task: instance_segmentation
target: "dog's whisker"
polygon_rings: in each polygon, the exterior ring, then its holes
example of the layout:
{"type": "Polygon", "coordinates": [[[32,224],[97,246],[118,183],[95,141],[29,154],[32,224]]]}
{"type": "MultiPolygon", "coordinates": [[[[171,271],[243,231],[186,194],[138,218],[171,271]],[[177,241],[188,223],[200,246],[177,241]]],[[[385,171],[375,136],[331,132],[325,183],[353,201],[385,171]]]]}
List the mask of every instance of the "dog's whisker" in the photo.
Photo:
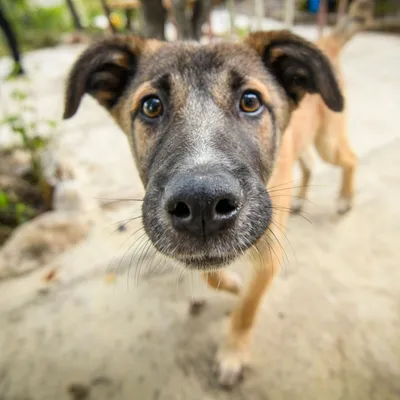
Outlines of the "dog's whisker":
{"type": "Polygon", "coordinates": [[[158,261],[152,270],[151,274],[155,274],[158,270],[165,269],[165,268],[167,264],[168,260],[166,256],[162,254],[157,251],[154,251],[155,257],[152,259],[155,260],[158,258],[158,261]]]}
{"type": "Polygon", "coordinates": [[[222,274],[218,274],[218,282],[216,290],[219,291],[221,285],[222,279],[222,274]]]}
{"type": "Polygon", "coordinates": [[[150,261],[149,260],[149,265],[148,276],[152,276],[154,272],[155,273],[157,265],[156,266],[153,270],[153,265],[154,261],[157,257],[158,253],[154,248],[154,245],[153,248],[153,254],[150,261]]]}
{"type": "MultiPolygon", "coordinates": [[[[141,247],[141,249],[137,254],[137,261],[136,263],[133,267],[135,271],[134,278],[134,285],[137,286],[139,285],[141,277],[143,262],[144,264],[145,257],[149,248],[151,244],[149,239],[147,236],[146,239],[141,247]]],[[[129,267],[132,268],[132,266],[129,267]]]]}
{"type": "Polygon", "coordinates": [[[261,253],[258,249],[256,245],[252,244],[251,247],[255,250],[258,255],[260,262],[260,263],[256,265],[259,265],[262,269],[265,264],[264,260],[261,253]]]}
{"type": "Polygon", "coordinates": [[[182,279],[182,277],[186,271],[180,266],[178,266],[174,265],[174,271],[178,272],[175,280],[175,289],[177,292],[182,279]]]}
{"type": "Polygon", "coordinates": [[[268,187],[267,190],[272,189],[279,188],[286,185],[291,184],[293,183],[301,180],[301,178],[297,178],[299,179],[296,179],[282,183],[277,185],[271,186],[268,187]]]}
{"type": "Polygon", "coordinates": [[[280,232],[285,239],[286,241],[289,245],[291,249],[296,262],[296,268],[298,268],[298,262],[296,252],[295,252],[291,242],[290,241],[281,226],[280,228],[277,223],[275,221],[271,221],[280,232]]]}
{"type": "Polygon", "coordinates": [[[271,233],[276,241],[281,250],[280,250],[284,256],[284,258],[288,263],[289,265],[290,261],[290,260],[284,247],[281,243],[276,235],[270,227],[269,227],[267,231],[271,233]]]}
{"type": "MultiPolygon", "coordinates": [[[[268,228],[266,234],[268,238],[269,242],[274,242],[273,239],[268,235],[269,231],[274,237],[278,246],[279,246],[277,250],[278,251],[283,253],[284,255],[283,259],[286,259],[287,261],[289,265],[290,261],[284,248],[277,237],[274,233],[270,228],[268,228]]],[[[282,266],[282,257],[279,256],[274,249],[274,248],[275,247],[270,245],[270,249],[274,254],[276,260],[279,264],[279,268],[283,267],[282,266]]],[[[272,260],[272,265],[274,269],[274,260],[272,260]]]]}
{"type": "Polygon", "coordinates": [[[134,201],[143,202],[144,200],[145,199],[131,198],[112,198],[96,197],[97,200],[107,200],[112,202],[116,201],[114,202],[134,201]]]}
{"type": "Polygon", "coordinates": [[[308,185],[303,185],[288,187],[283,188],[275,190],[273,190],[267,189],[267,192],[270,193],[275,193],[281,191],[288,191],[294,189],[298,189],[308,187],[306,188],[315,187],[324,187],[322,188],[332,187],[332,185],[311,185],[306,184],[308,185]]]}
{"type": "MultiPolygon", "coordinates": [[[[139,236],[139,237],[135,239],[133,243],[128,247],[123,256],[120,260],[117,269],[117,273],[125,257],[128,253],[135,245],[139,240],[142,241],[142,238],[146,235],[146,231],[139,236]]],[[[128,285],[129,278],[130,268],[128,265],[127,280],[127,287],[129,290],[129,283],[128,285]]]]}
{"type": "Polygon", "coordinates": [[[120,230],[125,228],[129,223],[134,221],[140,218],[142,218],[142,215],[141,215],[134,217],[119,221],[112,224],[113,225],[117,224],[119,226],[110,233],[113,234],[120,230]]]}
{"type": "MultiPolygon", "coordinates": [[[[143,248],[146,244],[148,239],[146,233],[143,233],[139,239],[136,241],[138,242],[136,247],[132,252],[128,266],[127,280],[128,288],[129,286],[130,278],[130,274],[132,267],[133,262],[135,258],[143,248]]],[[[138,268],[135,268],[134,283],[135,286],[137,286],[137,272],[138,268]]],[[[135,244],[134,242],[132,246],[131,244],[131,249],[135,244]]]]}
{"type": "Polygon", "coordinates": [[[267,247],[269,250],[270,255],[270,259],[268,264],[272,264],[271,265],[273,269],[273,262],[272,251],[274,254],[276,258],[277,256],[277,255],[275,251],[271,245],[272,240],[270,239],[268,235],[268,231],[266,231],[262,237],[261,238],[261,239],[267,247]]]}
{"type": "Polygon", "coordinates": [[[290,194],[279,194],[274,196],[270,196],[271,200],[273,198],[285,197],[289,197],[292,198],[306,201],[314,205],[316,205],[318,204],[311,200],[306,197],[303,197],[290,194]]]}
{"type": "Polygon", "coordinates": [[[138,266],[138,270],[139,268],[138,275],[138,280],[137,285],[139,282],[139,281],[141,274],[141,270],[144,264],[150,250],[152,246],[152,244],[150,240],[148,238],[148,241],[147,248],[144,250],[143,255],[140,262],[140,258],[139,257],[138,266]]]}
{"type": "MultiPolygon", "coordinates": [[[[126,244],[128,240],[134,236],[135,234],[144,229],[144,228],[145,227],[141,226],[131,234],[128,237],[119,247],[117,250],[116,255],[114,255],[108,265],[107,270],[111,270],[110,269],[112,265],[112,264],[117,257],[118,252],[120,251],[122,247],[126,244]]],[[[118,267],[115,272],[117,275],[118,273],[118,267]]]]}
{"type": "MultiPolygon", "coordinates": [[[[275,206],[273,206],[269,208],[273,210],[273,211],[277,211],[284,212],[291,214],[292,213],[292,209],[288,208],[282,208],[275,206]]],[[[305,216],[303,212],[298,212],[297,215],[301,217],[309,223],[312,224],[312,221],[308,218],[305,216]]]]}

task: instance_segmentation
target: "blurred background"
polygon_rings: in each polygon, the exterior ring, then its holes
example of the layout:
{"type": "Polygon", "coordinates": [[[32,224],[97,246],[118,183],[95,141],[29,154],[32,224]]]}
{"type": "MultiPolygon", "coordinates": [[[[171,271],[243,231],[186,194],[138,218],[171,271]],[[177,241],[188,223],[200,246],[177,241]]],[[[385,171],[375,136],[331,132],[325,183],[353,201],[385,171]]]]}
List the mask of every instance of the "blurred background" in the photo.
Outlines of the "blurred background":
{"type": "MultiPolygon", "coordinates": [[[[340,59],[346,83],[350,141],[359,158],[355,208],[342,218],[334,214],[341,173],[317,160],[309,198],[303,213],[289,218],[282,271],[264,301],[253,344],[253,365],[240,386],[229,393],[219,390],[212,373],[212,360],[235,300],[228,295],[207,290],[198,275],[182,271],[155,254],[143,232],[141,221],[141,201],[144,191],[133,162],[126,139],[103,109],[87,96],[74,119],[62,121],[65,80],[73,62],[90,43],[116,33],[136,34],[166,40],[199,40],[204,43],[221,40],[240,40],[251,31],[287,28],[312,41],[327,33],[346,13],[351,0],[0,0],[0,400],[117,399],[151,400],[270,399],[351,399],[400,400],[400,209],[397,202],[400,195],[400,141],[398,109],[400,102],[400,0],[375,0],[374,21],[347,44],[340,59]],[[207,305],[200,315],[190,315],[190,302],[196,298],[207,299],[207,305]]],[[[239,263],[233,267],[246,279],[250,273],[239,263]]]]}

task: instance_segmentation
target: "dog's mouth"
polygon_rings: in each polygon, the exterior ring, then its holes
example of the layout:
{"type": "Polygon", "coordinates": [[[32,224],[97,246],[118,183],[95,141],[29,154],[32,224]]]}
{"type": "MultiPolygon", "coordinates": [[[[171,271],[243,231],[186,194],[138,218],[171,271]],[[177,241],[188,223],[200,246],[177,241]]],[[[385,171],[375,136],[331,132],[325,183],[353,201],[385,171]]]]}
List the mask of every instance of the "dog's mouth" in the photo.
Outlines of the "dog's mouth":
{"type": "Polygon", "coordinates": [[[232,263],[236,259],[235,255],[229,254],[217,256],[206,255],[202,256],[188,256],[176,255],[174,258],[183,264],[190,269],[207,270],[213,269],[213,270],[224,267],[232,263]]]}

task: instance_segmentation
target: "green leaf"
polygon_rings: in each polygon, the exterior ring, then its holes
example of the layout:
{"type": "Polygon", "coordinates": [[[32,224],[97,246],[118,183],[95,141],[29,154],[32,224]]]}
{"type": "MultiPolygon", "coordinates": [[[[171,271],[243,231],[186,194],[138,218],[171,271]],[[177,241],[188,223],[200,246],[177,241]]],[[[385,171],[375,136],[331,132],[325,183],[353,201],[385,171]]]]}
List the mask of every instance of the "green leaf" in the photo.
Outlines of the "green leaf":
{"type": "Polygon", "coordinates": [[[25,212],[26,208],[26,207],[24,203],[17,203],[16,206],[16,210],[17,216],[20,215],[21,215],[25,212]]]}
{"type": "Polygon", "coordinates": [[[43,121],[51,128],[56,128],[58,124],[58,122],[54,120],[45,120],[47,121],[43,121]]]}
{"type": "Polygon", "coordinates": [[[11,93],[11,98],[17,101],[23,101],[27,99],[28,95],[27,93],[17,89],[11,93]]]}
{"type": "Polygon", "coordinates": [[[8,196],[4,191],[0,191],[0,209],[5,208],[7,208],[9,204],[9,200],[8,196]]]}
{"type": "Polygon", "coordinates": [[[37,125],[38,125],[36,121],[34,121],[29,124],[29,129],[34,131],[35,130],[37,129],[37,125]]]}
{"type": "Polygon", "coordinates": [[[46,146],[48,142],[48,140],[42,137],[37,136],[31,139],[31,147],[37,150],[42,148],[46,146]]]}
{"type": "Polygon", "coordinates": [[[20,120],[19,116],[14,114],[11,114],[7,116],[2,120],[1,119],[0,124],[4,125],[9,124],[11,125],[19,121],[20,120]]]}
{"type": "Polygon", "coordinates": [[[35,210],[31,207],[30,206],[20,202],[18,202],[15,207],[16,220],[19,225],[24,223],[35,216],[36,214],[35,210]]]}

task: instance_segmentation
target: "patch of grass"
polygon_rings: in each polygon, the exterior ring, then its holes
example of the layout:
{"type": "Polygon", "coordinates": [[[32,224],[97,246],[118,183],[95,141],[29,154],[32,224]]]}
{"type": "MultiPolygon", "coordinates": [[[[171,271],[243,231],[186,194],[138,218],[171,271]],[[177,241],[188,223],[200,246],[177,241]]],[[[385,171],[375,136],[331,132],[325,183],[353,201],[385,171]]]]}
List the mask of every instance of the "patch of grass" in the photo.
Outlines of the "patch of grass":
{"type": "Polygon", "coordinates": [[[248,27],[237,27],[236,29],[236,33],[239,38],[241,39],[245,37],[249,34],[250,31],[248,27]]]}
{"type": "Polygon", "coordinates": [[[0,150],[0,244],[6,239],[13,229],[52,207],[52,199],[53,189],[45,179],[40,159],[41,152],[47,146],[48,140],[44,138],[46,133],[51,133],[56,127],[56,122],[49,120],[38,120],[36,108],[31,103],[29,97],[24,91],[14,90],[9,99],[18,105],[17,112],[8,114],[0,123],[0,124],[9,128],[13,134],[19,138],[20,145],[10,149],[0,150]],[[21,173],[21,164],[17,169],[13,162],[16,151],[22,152],[25,156],[26,161],[21,173]]]}

